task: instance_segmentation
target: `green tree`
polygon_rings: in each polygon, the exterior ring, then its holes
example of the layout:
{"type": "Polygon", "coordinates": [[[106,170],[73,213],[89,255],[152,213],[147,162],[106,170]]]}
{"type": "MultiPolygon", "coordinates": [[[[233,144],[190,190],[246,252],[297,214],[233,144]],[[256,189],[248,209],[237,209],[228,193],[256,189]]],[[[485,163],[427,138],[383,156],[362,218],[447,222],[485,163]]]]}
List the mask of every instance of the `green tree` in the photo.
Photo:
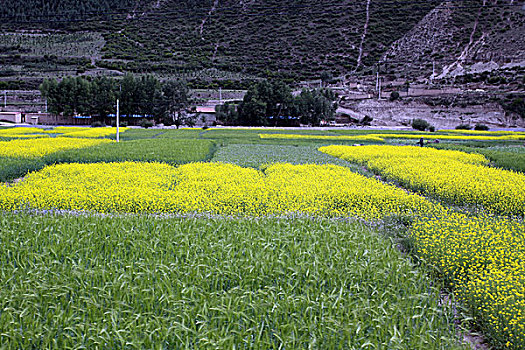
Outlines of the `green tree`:
{"type": "Polygon", "coordinates": [[[135,78],[132,74],[126,74],[119,83],[119,90],[118,95],[120,100],[121,112],[122,116],[130,117],[135,114],[138,114],[138,101],[139,99],[138,86],[137,82],[135,78]]]}
{"type": "Polygon", "coordinates": [[[222,105],[218,105],[215,107],[217,120],[225,124],[226,125],[238,125],[239,123],[239,115],[237,111],[237,106],[232,104],[226,104],[222,105]]]}
{"type": "Polygon", "coordinates": [[[157,78],[152,75],[148,75],[140,78],[137,82],[137,94],[136,92],[137,101],[136,101],[138,113],[144,115],[150,115],[154,114],[155,107],[156,103],[156,98],[161,90],[162,86],[160,82],[157,78]]]}
{"type": "Polygon", "coordinates": [[[41,85],[40,85],[39,89],[43,97],[47,100],[48,110],[49,112],[57,115],[63,112],[62,107],[58,100],[58,83],[56,79],[45,79],[41,85]]]}
{"type": "Polygon", "coordinates": [[[86,115],[90,114],[91,110],[93,96],[92,93],[92,83],[89,81],[81,77],[75,78],[74,86],[73,101],[72,100],[74,114],[86,115]]]}
{"type": "Polygon", "coordinates": [[[267,120],[265,116],[266,107],[266,103],[260,100],[255,97],[252,97],[247,94],[245,97],[245,99],[239,106],[239,125],[256,126],[267,125],[267,120]]]}
{"type": "Polygon", "coordinates": [[[46,80],[41,84],[40,89],[42,95],[48,100],[48,111],[55,114],[62,114],[66,116],[71,116],[77,114],[89,114],[92,110],[92,100],[93,96],[92,91],[92,85],[89,81],[79,77],[67,77],[58,83],[56,80],[46,80]]]}
{"type": "Polygon", "coordinates": [[[294,99],[289,86],[283,82],[278,80],[271,81],[263,80],[250,87],[238,109],[238,124],[251,126],[268,125],[269,117],[274,117],[274,121],[280,116],[290,116],[294,108],[294,99]]]}
{"type": "Polygon", "coordinates": [[[133,115],[154,115],[156,109],[157,97],[162,94],[162,87],[160,81],[152,75],[145,76],[138,78],[128,73],[119,83],[118,86],[119,91],[118,95],[120,99],[122,114],[130,117],[133,115]]]}
{"type": "Polygon", "coordinates": [[[107,117],[107,115],[115,112],[116,95],[118,90],[116,81],[107,77],[99,77],[93,81],[92,88],[91,114],[98,116],[98,119],[103,120],[107,117]]]}
{"type": "Polygon", "coordinates": [[[262,99],[260,95],[267,87],[266,85],[260,85],[258,84],[251,87],[247,92],[243,99],[238,108],[238,119],[239,125],[254,126],[267,125],[267,120],[266,116],[267,104],[262,99]]]}
{"type": "Polygon", "coordinates": [[[319,126],[322,121],[327,122],[335,119],[335,115],[338,105],[336,101],[337,97],[333,91],[326,89],[320,89],[308,90],[304,89],[296,99],[297,112],[300,118],[301,123],[314,126],[319,126]]]}
{"type": "Polygon", "coordinates": [[[57,99],[62,107],[63,115],[67,116],[71,116],[75,114],[76,94],[76,82],[75,78],[70,77],[66,77],[59,83],[58,88],[58,94],[57,99]]]}
{"type": "Polygon", "coordinates": [[[189,89],[186,82],[178,80],[176,81],[168,81],[163,84],[161,92],[157,96],[158,115],[160,115],[163,122],[168,125],[176,125],[177,129],[182,125],[186,125],[191,126],[195,125],[196,117],[194,110],[188,110],[192,102],[189,96],[189,89]]]}
{"type": "Polygon", "coordinates": [[[329,85],[334,79],[333,75],[331,72],[327,71],[323,71],[320,75],[320,78],[323,85],[321,85],[325,87],[329,85]]]}
{"type": "Polygon", "coordinates": [[[418,118],[417,118],[413,120],[412,120],[411,124],[412,128],[416,130],[423,131],[427,130],[430,126],[430,125],[426,120],[418,118]]]}

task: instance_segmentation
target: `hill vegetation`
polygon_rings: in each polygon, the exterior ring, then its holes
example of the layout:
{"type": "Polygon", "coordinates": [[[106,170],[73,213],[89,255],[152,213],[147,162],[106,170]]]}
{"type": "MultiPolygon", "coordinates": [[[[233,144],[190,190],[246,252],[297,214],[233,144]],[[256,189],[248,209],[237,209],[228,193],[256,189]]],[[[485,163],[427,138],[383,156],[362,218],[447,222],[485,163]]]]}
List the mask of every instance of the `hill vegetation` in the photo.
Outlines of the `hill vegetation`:
{"type": "MultiPolygon", "coordinates": [[[[55,35],[57,30],[63,34],[80,31],[101,32],[106,42],[100,53],[101,59],[95,62],[97,67],[135,72],[164,72],[182,74],[192,73],[191,78],[209,77],[207,70],[214,69],[220,78],[227,78],[229,73],[237,73],[244,77],[257,76],[293,79],[316,78],[321,71],[328,71],[336,75],[342,75],[357,69],[372,66],[386,49],[412,27],[439,2],[434,0],[426,2],[372,3],[367,8],[367,2],[346,0],[338,3],[304,0],[289,2],[266,0],[258,2],[175,0],[138,2],[127,0],[109,2],[93,0],[85,2],[73,1],[43,3],[38,1],[21,2],[8,0],[0,13],[6,20],[2,26],[5,31],[22,28],[46,30],[55,35]],[[362,35],[366,24],[368,35],[362,35]]],[[[10,57],[15,56],[17,63],[28,64],[29,57],[16,46],[3,44],[4,62],[15,63],[10,57]]],[[[46,61],[59,65],[59,56],[48,55],[46,61]]],[[[89,69],[90,59],[76,65],[89,69]]]]}
{"type": "Polygon", "coordinates": [[[39,22],[43,26],[53,26],[52,22],[75,20],[90,20],[99,15],[109,12],[138,9],[141,1],[131,0],[114,0],[110,1],[102,0],[52,0],[48,1],[32,0],[16,1],[18,0],[4,0],[0,11],[0,16],[9,24],[24,22],[30,26],[32,26],[39,22]]]}
{"type": "Polygon", "coordinates": [[[5,0],[0,11],[0,77],[11,82],[22,80],[19,87],[37,87],[44,77],[77,74],[113,75],[127,72],[155,74],[162,78],[186,78],[195,86],[212,88],[259,78],[279,78],[289,82],[319,78],[323,72],[336,77],[348,77],[365,74],[375,74],[376,64],[382,62],[380,70],[393,78],[432,74],[432,61],[436,62],[437,73],[453,71],[460,65],[496,59],[504,62],[525,54],[520,34],[524,32],[525,15],[518,2],[485,2],[481,0],[441,1],[437,0],[421,1],[359,1],[345,0],[338,2],[306,0],[282,1],[272,0],[250,1],[228,0],[151,0],[27,1],[5,0]],[[63,42],[72,43],[65,48],[63,42]]]}

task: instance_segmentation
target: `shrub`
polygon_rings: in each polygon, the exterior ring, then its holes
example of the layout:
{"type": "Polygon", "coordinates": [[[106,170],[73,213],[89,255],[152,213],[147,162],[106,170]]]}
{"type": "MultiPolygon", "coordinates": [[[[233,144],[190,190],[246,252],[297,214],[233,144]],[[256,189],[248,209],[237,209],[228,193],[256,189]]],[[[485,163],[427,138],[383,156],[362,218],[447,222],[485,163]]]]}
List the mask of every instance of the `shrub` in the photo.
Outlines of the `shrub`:
{"type": "Polygon", "coordinates": [[[426,120],[417,118],[413,120],[411,124],[412,128],[416,130],[425,131],[428,127],[429,129],[430,125],[426,120]]]}
{"type": "Polygon", "coordinates": [[[473,128],[468,124],[461,124],[455,127],[456,130],[470,130],[473,128]]]}
{"type": "Polygon", "coordinates": [[[482,124],[476,124],[474,128],[474,130],[488,131],[489,129],[490,128],[486,125],[482,124]]]}
{"type": "Polygon", "coordinates": [[[431,125],[432,126],[429,126],[428,130],[431,132],[435,132],[435,126],[431,125]]]}
{"type": "Polygon", "coordinates": [[[153,127],[154,125],[153,121],[145,119],[140,122],[140,126],[142,126],[142,127],[147,129],[148,128],[153,127]]]}
{"type": "Polygon", "coordinates": [[[399,99],[400,97],[400,96],[399,92],[395,91],[394,91],[390,93],[390,101],[395,101],[399,99]]]}
{"type": "Polygon", "coordinates": [[[502,106],[509,111],[517,114],[523,119],[525,119],[525,99],[521,98],[515,98],[510,104],[502,106]]]}
{"type": "Polygon", "coordinates": [[[360,122],[360,124],[366,126],[370,126],[372,121],[373,121],[373,118],[369,116],[364,116],[360,122]]]}

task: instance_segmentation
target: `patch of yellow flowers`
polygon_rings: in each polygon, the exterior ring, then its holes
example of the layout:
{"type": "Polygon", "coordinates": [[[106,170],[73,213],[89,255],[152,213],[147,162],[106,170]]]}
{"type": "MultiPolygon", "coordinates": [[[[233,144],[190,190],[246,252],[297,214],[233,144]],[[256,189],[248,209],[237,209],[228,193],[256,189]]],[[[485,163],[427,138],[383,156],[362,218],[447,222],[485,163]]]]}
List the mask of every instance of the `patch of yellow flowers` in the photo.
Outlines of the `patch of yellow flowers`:
{"type": "Polygon", "coordinates": [[[26,158],[41,157],[61,150],[83,148],[93,146],[104,143],[114,142],[107,139],[92,139],[70,138],[38,138],[36,139],[15,140],[5,141],[0,141],[0,157],[26,158]]]}
{"type": "Polygon", "coordinates": [[[462,214],[449,213],[445,215],[438,215],[424,219],[417,219],[412,228],[411,236],[414,242],[418,255],[428,263],[436,267],[453,287],[459,301],[468,307],[487,333],[504,347],[514,349],[525,349],[525,226],[523,222],[500,218],[486,217],[468,217],[462,214]]]}
{"type": "Polygon", "coordinates": [[[29,127],[12,127],[5,129],[0,129],[0,137],[19,138],[35,138],[48,136],[41,134],[45,131],[41,128],[29,127]]]}
{"type": "Polygon", "coordinates": [[[216,214],[251,216],[290,214],[297,213],[311,215],[336,216],[351,216],[366,219],[378,219],[386,215],[431,212],[442,209],[423,198],[377,180],[354,173],[348,168],[332,165],[305,165],[273,164],[262,171],[221,163],[193,163],[175,167],[164,164],[126,162],[122,163],[66,164],[49,166],[38,172],[29,174],[23,181],[11,186],[0,186],[0,210],[14,210],[22,208],[82,210],[102,212],[153,213],[183,213],[202,212],[216,214]]]}
{"type": "MultiPolygon", "coordinates": [[[[0,129],[0,137],[21,138],[33,138],[48,137],[49,134],[57,134],[64,137],[85,138],[102,138],[114,135],[116,134],[116,128],[114,127],[97,128],[79,127],[58,127],[51,129],[46,129],[31,127],[13,127],[6,129],[0,129]]],[[[130,128],[121,127],[119,132],[124,132],[130,128]]]]}
{"type": "Polygon", "coordinates": [[[16,134],[12,135],[0,135],[0,138],[19,139],[28,139],[41,138],[45,138],[49,137],[49,135],[43,134],[16,134]]]}
{"type": "Polygon", "coordinates": [[[373,171],[381,174],[386,178],[397,182],[408,188],[440,198],[448,202],[463,205],[471,205],[480,206],[496,214],[525,216],[525,175],[511,171],[487,167],[488,160],[481,155],[461,152],[409,146],[364,146],[360,147],[342,146],[329,146],[320,148],[321,151],[348,161],[364,164],[373,171]]]}
{"type": "MultiPolygon", "coordinates": [[[[72,129],[64,130],[66,132],[64,134],[59,136],[65,137],[82,138],[102,138],[114,135],[116,134],[116,127],[103,127],[99,128],[76,128],[80,130],[70,130],[72,129]]],[[[118,129],[121,132],[128,130],[125,126],[118,129]]]]}

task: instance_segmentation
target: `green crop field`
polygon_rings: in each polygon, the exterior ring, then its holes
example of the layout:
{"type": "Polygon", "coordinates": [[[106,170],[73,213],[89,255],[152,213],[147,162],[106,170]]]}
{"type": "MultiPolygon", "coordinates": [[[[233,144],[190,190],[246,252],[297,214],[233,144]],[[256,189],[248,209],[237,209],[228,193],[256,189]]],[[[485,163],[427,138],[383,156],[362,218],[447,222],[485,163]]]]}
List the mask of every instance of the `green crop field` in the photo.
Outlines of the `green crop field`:
{"type": "Polygon", "coordinates": [[[181,164],[200,161],[205,161],[210,159],[214,150],[214,142],[207,140],[186,140],[168,139],[164,140],[156,139],[143,139],[124,142],[105,144],[82,149],[68,150],[54,153],[46,157],[47,163],[69,163],[78,162],[85,163],[108,162],[130,161],[151,162],[155,161],[172,164],[181,164]]]}
{"type": "Polygon", "coordinates": [[[318,151],[316,146],[298,146],[276,145],[236,144],[232,144],[221,148],[211,160],[215,162],[222,162],[236,164],[245,167],[259,168],[263,165],[277,163],[306,164],[334,164],[353,168],[357,170],[358,167],[351,163],[337,158],[332,157],[318,151]]]}
{"type": "Polygon", "coordinates": [[[123,141],[126,141],[142,139],[150,139],[155,138],[163,134],[163,130],[153,129],[130,129],[120,135],[120,139],[123,141]]]}
{"type": "Polygon", "coordinates": [[[522,349],[525,345],[525,306],[523,277],[525,184],[522,139],[481,139],[452,132],[423,133],[410,131],[277,129],[273,128],[131,129],[121,133],[119,143],[105,133],[85,147],[85,140],[51,135],[47,150],[38,139],[0,142],[4,155],[0,160],[0,349],[56,348],[277,349],[468,349],[464,334],[480,333],[485,342],[495,348],[522,349]],[[413,147],[420,137],[445,139],[431,147],[413,147]]]}
{"type": "Polygon", "coordinates": [[[91,347],[120,348],[229,348],[240,347],[264,349],[316,347],[323,348],[366,348],[367,344],[394,349],[459,349],[455,343],[449,311],[438,306],[439,290],[429,286],[430,281],[399,253],[389,240],[359,224],[302,219],[294,220],[265,219],[257,220],[210,218],[161,219],[149,217],[119,217],[37,216],[22,214],[0,217],[0,260],[2,264],[0,300],[0,341],[5,348],[91,347]]]}

